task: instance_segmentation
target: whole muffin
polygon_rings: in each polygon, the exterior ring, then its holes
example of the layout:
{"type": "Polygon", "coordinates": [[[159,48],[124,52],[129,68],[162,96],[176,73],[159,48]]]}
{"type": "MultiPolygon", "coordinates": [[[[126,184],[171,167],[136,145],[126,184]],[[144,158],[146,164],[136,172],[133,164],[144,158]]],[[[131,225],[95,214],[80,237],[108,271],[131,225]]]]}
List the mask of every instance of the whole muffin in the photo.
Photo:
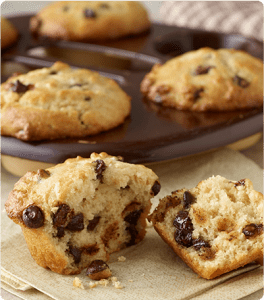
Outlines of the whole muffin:
{"type": "Polygon", "coordinates": [[[74,159],[68,159],[64,163],[45,170],[38,170],[38,172],[29,172],[16,183],[5,204],[7,215],[16,223],[20,225],[32,256],[39,265],[61,274],[75,274],[79,273],[93,262],[98,260],[107,261],[111,253],[126,247],[134,245],[141,241],[145,236],[146,218],[149,212],[151,205],[150,199],[160,191],[160,185],[157,176],[153,171],[143,166],[130,164],[122,162],[120,157],[111,156],[104,153],[99,154],[93,153],[89,159],[78,157],[74,159]]]}
{"type": "Polygon", "coordinates": [[[141,84],[141,92],[150,100],[165,106],[173,107],[179,110],[202,111],[226,111],[255,108],[263,105],[263,61],[243,51],[232,49],[220,49],[216,50],[209,48],[202,48],[198,50],[191,51],[167,61],[164,65],[155,65],[149,74],[146,75],[141,84]]]}
{"type": "Polygon", "coordinates": [[[113,128],[123,123],[126,117],[130,114],[131,106],[131,99],[119,86],[114,80],[102,76],[98,73],[85,69],[73,69],[65,63],[57,62],[52,67],[34,70],[26,74],[13,76],[1,85],[1,95],[2,121],[1,134],[7,136],[12,136],[25,141],[34,141],[38,140],[83,137],[89,135],[93,135],[113,128]]]}
{"type": "Polygon", "coordinates": [[[8,20],[6,18],[2,17],[1,18],[1,49],[7,48],[8,47],[14,44],[18,37],[18,32],[14,25],[8,20]]]}
{"type": "Polygon", "coordinates": [[[54,39],[58,39],[74,41],[82,41],[114,39],[129,35],[138,34],[149,29],[150,25],[147,12],[141,3],[137,1],[59,1],[49,5],[32,18],[30,22],[30,28],[33,34],[40,36],[46,36],[54,39]]]}

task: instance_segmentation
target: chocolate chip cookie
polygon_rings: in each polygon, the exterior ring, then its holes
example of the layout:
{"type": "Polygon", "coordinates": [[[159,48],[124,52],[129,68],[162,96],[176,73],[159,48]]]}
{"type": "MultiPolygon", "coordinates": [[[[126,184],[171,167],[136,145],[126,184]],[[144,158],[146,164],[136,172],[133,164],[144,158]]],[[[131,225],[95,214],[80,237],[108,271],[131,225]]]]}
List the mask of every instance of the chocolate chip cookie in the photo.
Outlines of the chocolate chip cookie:
{"type": "Polygon", "coordinates": [[[20,225],[32,256],[39,265],[61,274],[77,274],[90,265],[88,272],[94,279],[99,277],[111,275],[105,264],[110,254],[123,248],[137,244],[144,238],[146,231],[146,218],[149,212],[151,205],[150,199],[159,193],[160,184],[155,173],[144,166],[129,164],[121,161],[121,157],[110,156],[105,153],[93,153],[89,159],[79,157],[67,160],[63,163],[46,170],[38,170],[38,172],[29,172],[16,183],[5,204],[7,215],[16,223],[20,225]]]}
{"type": "Polygon", "coordinates": [[[161,200],[157,208],[149,218],[152,222],[155,229],[162,238],[188,266],[200,276],[207,279],[211,279],[228,272],[243,266],[251,262],[256,261],[262,264],[263,256],[263,195],[253,189],[252,182],[248,179],[244,179],[237,181],[232,181],[220,176],[216,176],[200,182],[196,187],[189,190],[185,189],[177,190],[161,200]]]}
{"type": "Polygon", "coordinates": [[[102,76],[98,73],[85,69],[73,69],[65,63],[57,62],[52,67],[35,70],[23,75],[17,75],[9,79],[1,85],[2,115],[2,123],[1,134],[7,136],[12,136],[25,141],[34,141],[38,140],[83,137],[89,135],[93,135],[113,128],[123,123],[125,119],[130,113],[131,107],[130,98],[119,86],[114,80],[102,76]]]}
{"type": "Polygon", "coordinates": [[[168,61],[162,65],[155,65],[149,74],[146,75],[141,84],[141,92],[150,100],[165,106],[173,107],[179,110],[204,111],[225,111],[256,108],[263,106],[263,63],[260,59],[256,58],[245,52],[233,49],[220,49],[216,50],[209,48],[202,48],[195,51],[191,51],[168,61]]]}
{"type": "Polygon", "coordinates": [[[33,34],[39,36],[46,36],[54,39],[58,39],[74,41],[82,41],[116,39],[124,36],[138,34],[145,31],[150,28],[150,23],[147,12],[140,2],[136,1],[58,1],[46,7],[30,20],[30,28],[33,34]]]}

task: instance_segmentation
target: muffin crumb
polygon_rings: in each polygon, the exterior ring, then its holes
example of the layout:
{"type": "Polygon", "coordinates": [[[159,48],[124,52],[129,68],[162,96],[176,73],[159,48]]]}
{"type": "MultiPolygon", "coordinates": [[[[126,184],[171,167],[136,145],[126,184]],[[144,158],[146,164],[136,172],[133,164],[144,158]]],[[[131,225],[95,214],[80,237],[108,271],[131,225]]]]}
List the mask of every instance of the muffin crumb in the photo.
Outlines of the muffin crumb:
{"type": "Polygon", "coordinates": [[[77,277],[75,277],[73,281],[73,286],[79,288],[84,289],[84,287],[81,280],[77,277]]]}

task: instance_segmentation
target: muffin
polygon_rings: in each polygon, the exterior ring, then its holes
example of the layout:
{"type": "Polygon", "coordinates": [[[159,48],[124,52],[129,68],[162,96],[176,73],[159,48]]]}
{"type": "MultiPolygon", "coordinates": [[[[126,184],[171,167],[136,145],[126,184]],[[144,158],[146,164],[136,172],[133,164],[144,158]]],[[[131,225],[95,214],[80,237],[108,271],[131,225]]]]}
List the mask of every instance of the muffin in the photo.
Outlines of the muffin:
{"type": "Polygon", "coordinates": [[[8,20],[6,18],[2,17],[1,18],[1,49],[4,49],[14,44],[18,38],[18,32],[14,25],[8,20]]]}

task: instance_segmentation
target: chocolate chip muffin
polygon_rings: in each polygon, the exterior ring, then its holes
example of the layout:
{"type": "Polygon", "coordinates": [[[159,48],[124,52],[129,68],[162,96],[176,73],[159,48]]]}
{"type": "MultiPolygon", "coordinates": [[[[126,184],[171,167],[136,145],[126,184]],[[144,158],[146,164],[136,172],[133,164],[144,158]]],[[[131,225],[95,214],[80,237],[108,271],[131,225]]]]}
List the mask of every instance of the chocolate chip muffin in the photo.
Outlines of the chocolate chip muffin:
{"type": "Polygon", "coordinates": [[[59,1],[49,5],[32,18],[30,22],[30,28],[33,34],[39,36],[46,36],[54,39],[58,39],[74,41],[88,41],[92,40],[96,41],[101,40],[114,39],[129,35],[138,34],[147,30],[150,26],[150,22],[145,8],[137,1],[59,1]]]}
{"type": "Polygon", "coordinates": [[[7,48],[15,43],[18,37],[18,31],[10,21],[3,17],[1,17],[1,49],[7,48]]]}
{"type": "Polygon", "coordinates": [[[231,181],[220,176],[216,176],[200,182],[196,187],[189,190],[184,189],[176,191],[161,200],[158,206],[149,218],[153,223],[155,229],[162,238],[183,260],[194,271],[203,278],[210,279],[243,266],[251,262],[256,261],[262,264],[263,256],[263,195],[253,189],[252,183],[249,179],[245,179],[238,181],[231,181]]]}
{"type": "Polygon", "coordinates": [[[1,134],[7,136],[12,136],[25,141],[33,141],[49,139],[70,138],[85,137],[83,136],[92,135],[109,130],[123,123],[125,119],[130,113],[131,107],[130,98],[119,86],[114,80],[102,76],[98,73],[85,69],[73,69],[68,65],[57,61],[52,67],[34,70],[26,74],[13,76],[1,85],[2,128],[1,129],[1,134]]]}
{"type": "Polygon", "coordinates": [[[148,99],[165,106],[173,107],[179,110],[204,111],[224,111],[245,109],[249,109],[262,106],[263,102],[263,63],[260,59],[253,57],[249,54],[243,51],[232,49],[220,49],[216,50],[209,48],[202,48],[198,50],[191,51],[172,59],[161,65],[155,65],[149,74],[146,75],[141,84],[141,91],[148,99]]]}
{"type": "Polygon", "coordinates": [[[21,227],[31,255],[39,265],[61,274],[77,274],[90,265],[92,261],[98,260],[107,261],[111,253],[126,247],[134,245],[141,241],[145,236],[146,218],[149,212],[151,205],[150,199],[156,195],[160,189],[158,178],[153,171],[143,166],[130,164],[122,162],[120,157],[109,156],[105,153],[97,154],[93,153],[89,159],[79,157],[67,160],[63,163],[48,169],[35,172],[29,172],[16,183],[5,204],[5,208],[8,216],[21,227]]]}

